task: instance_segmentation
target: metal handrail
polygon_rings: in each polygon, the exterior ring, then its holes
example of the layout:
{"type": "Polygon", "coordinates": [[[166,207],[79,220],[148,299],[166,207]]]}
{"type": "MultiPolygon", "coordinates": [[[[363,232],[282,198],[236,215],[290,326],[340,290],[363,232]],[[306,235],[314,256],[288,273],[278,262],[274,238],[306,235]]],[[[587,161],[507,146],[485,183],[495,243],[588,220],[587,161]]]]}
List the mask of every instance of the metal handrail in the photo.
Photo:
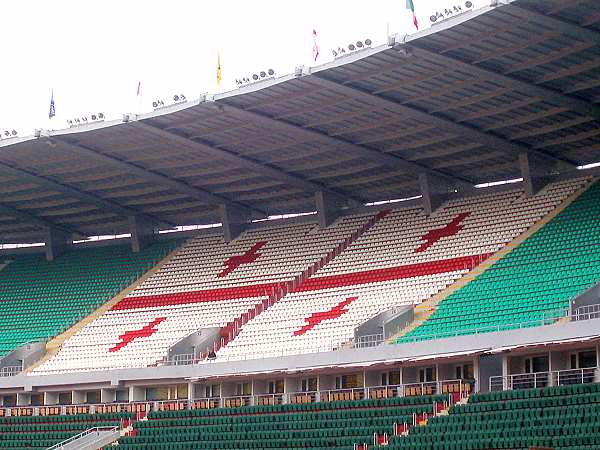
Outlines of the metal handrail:
{"type": "Polygon", "coordinates": [[[563,308],[544,312],[544,318],[527,321],[493,325],[483,327],[469,328],[463,328],[459,330],[441,332],[424,335],[401,337],[404,342],[417,342],[423,340],[427,340],[460,336],[465,334],[474,335],[485,333],[526,328],[537,326],[549,325],[565,317],[569,317],[569,308],[563,308]]]}
{"type": "Polygon", "coordinates": [[[581,384],[594,382],[599,367],[591,367],[589,368],[569,369],[561,370],[526,373],[494,376],[489,378],[489,390],[491,391],[536,388],[551,386],[556,386],[576,384],[581,384]]]}
{"type": "Polygon", "coordinates": [[[46,450],[52,450],[62,448],[67,444],[85,436],[86,436],[95,432],[106,431],[116,431],[120,428],[117,425],[112,427],[94,427],[86,430],[59,443],[47,448],[46,450]]]}

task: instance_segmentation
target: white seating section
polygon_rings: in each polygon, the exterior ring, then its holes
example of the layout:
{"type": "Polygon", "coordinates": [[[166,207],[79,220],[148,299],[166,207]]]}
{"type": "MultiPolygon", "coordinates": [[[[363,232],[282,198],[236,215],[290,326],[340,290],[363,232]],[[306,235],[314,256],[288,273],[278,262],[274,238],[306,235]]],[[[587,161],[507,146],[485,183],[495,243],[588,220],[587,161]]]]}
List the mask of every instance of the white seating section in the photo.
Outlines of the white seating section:
{"type": "MultiPolygon", "coordinates": [[[[219,352],[219,358],[230,360],[326,351],[342,346],[354,337],[354,328],[380,312],[397,306],[421,303],[453,283],[468,272],[468,268],[455,270],[465,257],[496,252],[548,213],[583,184],[583,180],[554,183],[532,199],[517,190],[450,201],[432,217],[427,218],[420,209],[397,210],[385,217],[334,260],[317,273],[309,284],[325,288],[290,294],[265,312],[246,324],[238,336],[219,352]],[[423,264],[447,262],[449,270],[429,275],[415,276],[389,281],[377,281],[386,268],[423,264]],[[443,237],[424,252],[414,252],[423,242],[420,238],[430,230],[443,227],[463,211],[471,213],[461,222],[465,227],[453,236],[443,237]],[[313,328],[300,336],[294,334],[315,311],[325,313],[345,299],[358,297],[344,308],[347,312],[337,317],[323,320],[313,328]],[[355,285],[338,287],[340,274],[362,272],[364,276],[356,276],[355,285]],[[373,281],[361,284],[365,278],[373,281]]],[[[441,270],[431,267],[432,272],[441,270]]]]}
{"type": "MultiPolygon", "coordinates": [[[[354,328],[379,312],[397,306],[421,303],[463,276],[481,255],[493,254],[549,212],[588,180],[581,179],[554,183],[531,199],[518,189],[451,200],[429,218],[418,208],[395,210],[382,219],[343,252],[305,283],[300,292],[291,293],[244,325],[239,335],[218,352],[218,360],[231,360],[328,350],[342,345],[353,337],[354,328]],[[435,237],[424,252],[414,251],[426,242],[420,239],[429,232],[435,237]],[[457,222],[458,228],[446,233],[449,224],[462,213],[464,219],[457,222]],[[304,332],[298,333],[312,315],[314,324],[304,332]],[[335,308],[349,298],[355,298],[340,308],[335,308]]],[[[140,285],[123,303],[125,309],[115,308],[94,321],[65,342],[58,354],[34,370],[33,374],[121,368],[154,365],[167,354],[168,349],[185,336],[201,328],[223,326],[262,301],[266,296],[243,294],[248,286],[263,286],[291,279],[335,247],[373,216],[363,214],[341,218],[327,230],[321,230],[313,222],[250,230],[229,245],[219,236],[200,236],[187,242],[166,265],[140,285]],[[221,275],[229,258],[244,254],[259,242],[265,243],[257,251],[260,255],[252,261],[241,264],[225,276],[221,275]],[[226,292],[227,298],[201,298],[204,292],[226,292]],[[109,351],[120,342],[123,335],[130,341],[117,351],[109,351]],[[186,293],[195,293],[195,301],[180,300],[186,293]],[[143,302],[159,298],[156,304],[143,302]]]]}

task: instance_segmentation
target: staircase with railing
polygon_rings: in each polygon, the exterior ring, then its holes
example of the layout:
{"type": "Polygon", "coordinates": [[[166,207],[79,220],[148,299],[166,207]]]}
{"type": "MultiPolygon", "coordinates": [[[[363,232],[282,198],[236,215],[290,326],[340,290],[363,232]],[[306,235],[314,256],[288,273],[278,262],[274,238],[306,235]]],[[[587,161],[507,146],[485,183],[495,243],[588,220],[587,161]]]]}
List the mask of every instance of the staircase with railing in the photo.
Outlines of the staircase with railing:
{"type": "Polygon", "coordinates": [[[343,252],[351,245],[376,224],[390,213],[390,210],[383,210],[372,217],[332,249],[291,280],[284,282],[273,288],[272,292],[269,297],[261,302],[221,328],[220,334],[221,338],[219,342],[215,343],[214,351],[215,353],[238,335],[244,325],[249,321],[268,309],[288,294],[294,292],[300,288],[305,281],[309,279],[343,252]]]}
{"type": "Polygon", "coordinates": [[[112,427],[94,427],[50,447],[46,450],[97,450],[118,440],[120,436],[120,429],[117,425],[112,427]]]}

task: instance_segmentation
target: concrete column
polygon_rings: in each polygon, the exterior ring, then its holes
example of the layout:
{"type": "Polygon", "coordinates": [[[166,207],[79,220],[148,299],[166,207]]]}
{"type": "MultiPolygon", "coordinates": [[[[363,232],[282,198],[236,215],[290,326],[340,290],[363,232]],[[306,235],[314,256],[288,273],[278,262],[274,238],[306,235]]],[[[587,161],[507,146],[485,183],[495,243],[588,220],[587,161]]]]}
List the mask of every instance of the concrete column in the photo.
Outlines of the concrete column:
{"type": "Polygon", "coordinates": [[[441,206],[445,200],[445,195],[442,194],[440,188],[435,186],[427,173],[422,173],[418,175],[419,185],[422,197],[422,202],[425,214],[429,216],[441,206]]]}
{"type": "Polygon", "coordinates": [[[61,231],[53,228],[49,228],[46,232],[45,245],[45,252],[47,261],[52,261],[64,253],[70,240],[70,236],[68,234],[61,231]]]}
{"type": "Polygon", "coordinates": [[[334,198],[331,194],[321,191],[315,192],[315,200],[318,222],[320,228],[325,228],[332,224],[340,215],[340,210],[337,205],[334,198]]]}
{"type": "Polygon", "coordinates": [[[101,389],[101,403],[112,403],[116,401],[116,390],[114,389],[108,389],[105,388],[101,389]]]}
{"type": "Polygon", "coordinates": [[[536,194],[548,184],[549,178],[536,174],[536,167],[534,167],[534,162],[528,153],[521,153],[519,156],[519,164],[525,192],[529,196],[533,196],[536,194]]]}
{"type": "Polygon", "coordinates": [[[146,221],[138,216],[129,216],[129,227],[131,235],[131,243],[132,251],[136,253],[153,243],[157,235],[155,228],[156,228],[155,224],[146,221]]]}
{"type": "Polygon", "coordinates": [[[29,406],[31,403],[31,394],[29,393],[17,393],[17,398],[16,405],[19,406],[29,406]]]}
{"type": "Polygon", "coordinates": [[[72,404],[76,405],[77,404],[82,404],[86,402],[86,392],[82,391],[77,391],[73,390],[72,393],[72,404]]]}
{"type": "Polygon", "coordinates": [[[145,401],[146,399],[146,392],[145,387],[131,386],[129,389],[129,401],[132,402],[141,401],[145,401]]]}
{"type": "Polygon", "coordinates": [[[44,404],[47,405],[54,405],[58,404],[59,397],[59,393],[55,392],[45,392],[44,395],[44,404]]]}
{"type": "Polygon", "coordinates": [[[241,235],[245,229],[249,226],[251,219],[249,212],[247,210],[235,209],[228,205],[220,205],[219,211],[222,225],[224,240],[227,242],[231,242],[241,235]]]}

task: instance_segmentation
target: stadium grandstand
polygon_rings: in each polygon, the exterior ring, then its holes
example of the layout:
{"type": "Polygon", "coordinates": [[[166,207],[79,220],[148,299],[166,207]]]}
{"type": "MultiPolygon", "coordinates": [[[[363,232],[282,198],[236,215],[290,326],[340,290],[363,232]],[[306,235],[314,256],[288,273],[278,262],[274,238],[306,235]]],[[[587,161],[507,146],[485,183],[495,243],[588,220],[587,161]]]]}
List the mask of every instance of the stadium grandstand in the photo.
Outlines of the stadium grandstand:
{"type": "Polygon", "coordinates": [[[596,0],[495,0],[481,9],[467,9],[412,35],[392,35],[384,46],[359,45],[323,65],[297,67],[294,73],[242,83],[233,91],[157,106],[153,112],[75,125],[63,130],[37,130],[33,136],[0,136],[0,449],[345,449],[475,450],[482,449],[596,450],[600,449],[600,6],[596,0]]]}

